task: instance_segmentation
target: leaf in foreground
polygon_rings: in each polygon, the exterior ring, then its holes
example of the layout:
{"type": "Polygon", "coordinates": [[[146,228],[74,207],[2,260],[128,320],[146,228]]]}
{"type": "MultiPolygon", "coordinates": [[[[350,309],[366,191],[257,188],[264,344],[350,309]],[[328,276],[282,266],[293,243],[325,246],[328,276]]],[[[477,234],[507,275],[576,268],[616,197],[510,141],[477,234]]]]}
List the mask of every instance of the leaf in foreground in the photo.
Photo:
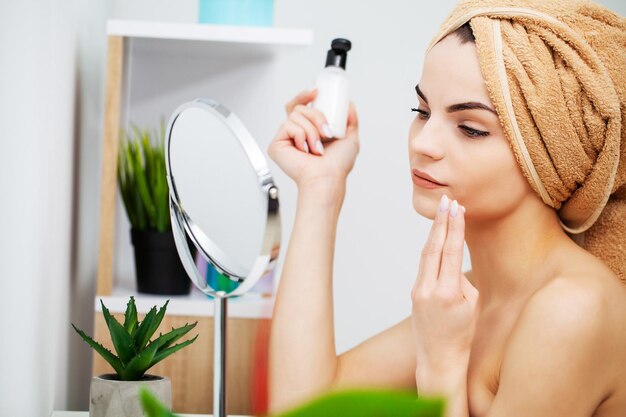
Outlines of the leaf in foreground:
{"type": "MultiPolygon", "coordinates": [[[[304,405],[282,414],[272,417],[439,417],[443,416],[444,404],[443,400],[438,398],[425,398],[417,399],[414,393],[406,391],[382,390],[348,390],[326,394],[304,405]]],[[[148,417],[176,417],[149,392],[146,388],[142,388],[140,392],[141,402],[148,417]]]]}
{"type": "Polygon", "coordinates": [[[141,403],[147,417],[177,417],[163,405],[146,387],[141,387],[139,393],[141,403]]]}
{"type": "Polygon", "coordinates": [[[401,417],[443,417],[444,404],[442,399],[434,398],[430,399],[424,398],[418,399],[413,392],[390,390],[348,390],[329,393],[295,409],[273,417],[401,417]]]}

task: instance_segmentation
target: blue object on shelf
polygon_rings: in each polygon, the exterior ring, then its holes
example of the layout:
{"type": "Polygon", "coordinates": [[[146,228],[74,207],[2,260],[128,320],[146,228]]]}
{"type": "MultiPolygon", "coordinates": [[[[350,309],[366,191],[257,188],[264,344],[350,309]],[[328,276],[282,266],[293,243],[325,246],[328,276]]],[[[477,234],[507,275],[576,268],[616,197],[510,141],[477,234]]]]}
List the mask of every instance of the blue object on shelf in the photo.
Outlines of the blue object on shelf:
{"type": "Polygon", "coordinates": [[[273,26],[273,0],[199,0],[199,23],[221,24],[226,25],[259,26],[273,26]]]}

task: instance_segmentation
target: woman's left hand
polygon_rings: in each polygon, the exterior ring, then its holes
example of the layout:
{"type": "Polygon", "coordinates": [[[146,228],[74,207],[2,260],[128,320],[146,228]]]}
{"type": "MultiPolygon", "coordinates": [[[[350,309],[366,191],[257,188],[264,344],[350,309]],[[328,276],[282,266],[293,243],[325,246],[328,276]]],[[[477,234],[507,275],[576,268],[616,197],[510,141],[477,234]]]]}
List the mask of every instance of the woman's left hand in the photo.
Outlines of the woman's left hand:
{"type": "Polygon", "coordinates": [[[477,304],[479,293],[461,271],[463,255],[465,223],[465,209],[455,201],[451,205],[445,195],[442,199],[427,241],[422,251],[418,275],[412,290],[412,319],[417,351],[416,379],[418,390],[422,393],[440,393],[455,388],[453,380],[460,380],[466,378],[470,352],[478,315],[477,304]]]}

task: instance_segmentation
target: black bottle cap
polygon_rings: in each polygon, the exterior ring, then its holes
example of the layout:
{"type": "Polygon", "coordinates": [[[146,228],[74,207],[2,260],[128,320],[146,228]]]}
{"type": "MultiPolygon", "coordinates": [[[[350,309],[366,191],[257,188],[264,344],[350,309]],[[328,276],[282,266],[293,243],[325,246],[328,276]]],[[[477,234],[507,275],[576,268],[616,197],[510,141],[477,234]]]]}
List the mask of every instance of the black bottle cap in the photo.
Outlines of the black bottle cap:
{"type": "Polygon", "coordinates": [[[331,44],[331,49],[327,52],[326,67],[331,66],[335,66],[343,68],[345,71],[347,58],[347,53],[351,48],[351,43],[348,39],[340,38],[335,38],[331,44]]]}

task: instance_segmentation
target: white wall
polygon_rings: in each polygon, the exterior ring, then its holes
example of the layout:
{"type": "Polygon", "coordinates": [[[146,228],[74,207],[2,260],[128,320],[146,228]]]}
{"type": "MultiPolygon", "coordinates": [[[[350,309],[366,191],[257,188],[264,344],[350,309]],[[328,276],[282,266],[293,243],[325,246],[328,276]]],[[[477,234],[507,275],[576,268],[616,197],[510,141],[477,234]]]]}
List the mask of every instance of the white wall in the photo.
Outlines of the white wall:
{"type": "MultiPolygon", "coordinates": [[[[75,107],[75,150],[73,187],[74,195],[73,203],[74,211],[72,233],[72,270],[70,276],[70,291],[69,318],[63,324],[70,321],[89,334],[93,334],[93,311],[98,254],[100,166],[102,151],[102,126],[104,102],[104,69],[106,60],[106,19],[111,14],[109,2],[87,2],[80,0],[74,1],[78,16],[75,23],[75,31],[77,38],[77,60],[76,65],[78,72],[75,84],[75,94],[77,101],[75,107]]],[[[56,409],[81,410],[88,410],[89,386],[91,371],[92,351],[78,336],[73,329],[68,327],[67,370],[63,370],[61,387],[66,386],[67,390],[63,399],[56,405],[56,409]]]]}
{"type": "Polygon", "coordinates": [[[100,135],[102,67],[104,55],[104,6],[75,0],[0,2],[0,123],[2,127],[0,159],[2,200],[0,211],[0,298],[0,327],[3,336],[0,351],[0,416],[49,416],[53,409],[86,409],[91,355],[70,327],[70,321],[89,330],[93,324],[93,299],[95,274],[100,135]]]}
{"type": "Polygon", "coordinates": [[[3,3],[0,12],[1,49],[0,104],[2,135],[1,167],[2,213],[0,217],[0,229],[2,233],[2,261],[0,265],[0,328],[2,332],[0,371],[0,415],[47,416],[55,404],[64,405],[64,396],[67,388],[63,377],[67,362],[69,292],[72,204],[72,189],[74,129],[75,35],[73,31],[74,9],[66,9],[63,1],[50,1],[42,4],[32,1],[3,3]]]}
{"type": "MultiPolygon", "coordinates": [[[[115,0],[104,2],[23,0],[0,2],[0,120],[2,127],[0,161],[0,185],[3,195],[0,211],[0,329],[5,337],[0,346],[0,415],[48,416],[52,409],[87,410],[91,353],[69,328],[70,320],[91,333],[97,259],[99,182],[102,139],[103,73],[106,50],[104,21],[107,17],[181,21],[195,21],[196,0],[115,0]]],[[[353,87],[353,97],[360,115],[362,149],[349,182],[348,192],[339,226],[335,270],[335,290],[337,346],[341,352],[409,314],[409,291],[417,271],[418,257],[430,224],[412,212],[406,146],[410,108],[415,102],[413,87],[421,71],[423,49],[454,2],[344,0],[338,1],[275,0],[275,26],[311,28],[316,36],[314,46],[279,57],[276,90],[244,105],[234,98],[231,106],[245,121],[265,149],[283,118],[283,103],[301,89],[312,86],[331,39],[342,35],[354,41],[347,68],[353,87]]],[[[294,216],[295,187],[272,165],[281,193],[281,212],[283,220],[283,256],[294,216]]],[[[624,16],[626,4],[620,0],[601,1],[624,16]]],[[[127,246],[127,235],[118,234],[117,247],[127,246]]]]}

